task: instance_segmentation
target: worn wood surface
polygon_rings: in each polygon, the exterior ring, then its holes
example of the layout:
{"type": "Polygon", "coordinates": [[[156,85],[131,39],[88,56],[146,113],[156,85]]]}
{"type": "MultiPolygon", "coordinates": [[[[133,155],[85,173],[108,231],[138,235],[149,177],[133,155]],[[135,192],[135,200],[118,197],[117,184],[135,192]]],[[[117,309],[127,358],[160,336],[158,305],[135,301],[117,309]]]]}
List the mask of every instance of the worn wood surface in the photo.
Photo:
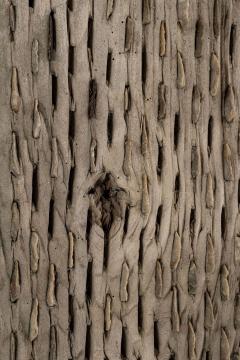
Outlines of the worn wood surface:
{"type": "Polygon", "coordinates": [[[239,166],[240,145],[239,126],[240,66],[240,0],[68,0],[0,0],[0,224],[0,360],[99,360],[138,359],[240,360],[240,306],[239,267],[240,263],[239,166]]]}

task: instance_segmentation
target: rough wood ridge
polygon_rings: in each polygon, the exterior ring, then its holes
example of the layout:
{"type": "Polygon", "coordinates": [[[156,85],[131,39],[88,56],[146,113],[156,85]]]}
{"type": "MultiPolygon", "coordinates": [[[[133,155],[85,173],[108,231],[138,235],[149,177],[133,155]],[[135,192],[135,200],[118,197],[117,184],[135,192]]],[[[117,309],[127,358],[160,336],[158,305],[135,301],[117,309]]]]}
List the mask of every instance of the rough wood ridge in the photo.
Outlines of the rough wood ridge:
{"type": "Polygon", "coordinates": [[[240,216],[239,212],[240,198],[239,164],[240,148],[239,113],[240,85],[240,0],[0,0],[0,245],[0,360],[155,360],[240,360],[240,216]]]}

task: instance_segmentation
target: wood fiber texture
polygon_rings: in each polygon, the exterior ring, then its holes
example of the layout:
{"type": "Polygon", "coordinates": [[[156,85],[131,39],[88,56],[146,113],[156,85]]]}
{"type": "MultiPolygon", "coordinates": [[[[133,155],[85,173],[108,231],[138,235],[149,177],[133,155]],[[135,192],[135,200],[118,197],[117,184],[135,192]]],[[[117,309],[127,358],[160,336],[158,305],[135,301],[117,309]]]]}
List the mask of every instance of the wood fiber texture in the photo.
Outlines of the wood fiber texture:
{"type": "Polygon", "coordinates": [[[240,217],[239,213],[240,197],[239,165],[240,147],[239,116],[240,80],[240,0],[0,0],[0,244],[0,360],[155,360],[240,360],[240,217]]]}

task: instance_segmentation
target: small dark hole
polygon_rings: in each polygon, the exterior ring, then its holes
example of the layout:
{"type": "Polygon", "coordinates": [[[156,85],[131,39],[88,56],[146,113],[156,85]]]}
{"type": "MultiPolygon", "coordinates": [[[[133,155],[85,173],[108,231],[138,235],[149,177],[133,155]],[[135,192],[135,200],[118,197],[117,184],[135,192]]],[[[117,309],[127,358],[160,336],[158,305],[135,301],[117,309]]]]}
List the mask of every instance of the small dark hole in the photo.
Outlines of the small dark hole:
{"type": "Polygon", "coordinates": [[[142,49],[142,80],[143,86],[146,82],[147,74],[147,57],[146,46],[144,45],[142,49]]]}
{"type": "Polygon", "coordinates": [[[36,166],[35,165],[33,169],[32,182],[32,203],[35,208],[36,209],[37,209],[38,203],[39,194],[38,185],[38,167],[36,166]]]}
{"type": "Polygon", "coordinates": [[[221,218],[221,234],[223,239],[224,239],[226,227],[226,220],[225,207],[222,207],[221,218]]]}
{"type": "Polygon", "coordinates": [[[202,53],[203,39],[202,40],[203,34],[203,26],[201,18],[200,20],[199,18],[196,24],[195,37],[195,57],[197,58],[201,57],[202,53]]]}
{"type": "Polygon", "coordinates": [[[213,120],[212,115],[209,119],[208,126],[208,150],[209,154],[211,153],[212,145],[212,141],[213,125],[213,120]]]}
{"type": "Polygon", "coordinates": [[[90,261],[89,263],[88,261],[87,273],[86,290],[86,297],[88,301],[90,301],[92,297],[92,261],[90,261]]]}
{"type": "Polygon", "coordinates": [[[195,210],[196,209],[192,208],[190,214],[190,235],[193,236],[194,236],[194,232],[195,218],[195,210]]]}
{"type": "Polygon", "coordinates": [[[239,178],[238,185],[238,205],[240,208],[240,180],[239,178]]]}
{"type": "Polygon", "coordinates": [[[104,249],[103,262],[103,266],[106,270],[108,264],[109,248],[109,240],[107,235],[106,237],[106,232],[105,230],[104,243],[104,249]]]}
{"type": "Polygon", "coordinates": [[[67,5],[69,9],[69,10],[73,11],[73,0],[69,0],[67,1],[67,5]]]}
{"type": "Polygon", "coordinates": [[[74,111],[70,111],[69,114],[69,137],[72,139],[74,139],[75,131],[75,113],[74,111]]]}
{"type": "Polygon", "coordinates": [[[125,212],[124,228],[123,229],[124,234],[125,236],[128,230],[129,218],[130,208],[131,207],[127,206],[125,212]]]}
{"type": "Polygon", "coordinates": [[[177,149],[179,137],[180,125],[180,119],[179,114],[175,114],[174,129],[174,148],[177,149]]]}
{"type": "Polygon", "coordinates": [[[109,112],[108,114],[107,127],[107,132],[108,144],[110,147],[112,143],[113,133],[113,112],[109,112]]]}
{"type": "Polygon", "coordinates": [[[176,176],[175,181],[175,205],[177,205],[179,199],[180,187],[180,176],[179,172],[176,176]]]}
{"type": "Polygon", "coordinates": [[[143,325],[143,309],[142,298],[143,297],[139,296],[138,301],[138,326],[139,332],[141,332],[143,325]]]}
{"type": "Polygon", "coordinates": [[[69,303],[68,301],[69,305],[69,329],[72,334],[74,330],[74,297],[71,295],[69,295],[69,303]]]}
{"type": "Polygon", "coordinates": [[[73,75],[74,73],[74,52],[75,48],[73,46],[69,46],[69,57],[68,68],[68,72],[73,75]]]}
{"type": "Polygon", "coordinates": [[[229,53],[231,61],[232,63],[234,52],[236,40],[236,25],[234,24],[232,24],[230,34],[229,51],[229,53]]]}
{"type": "Polygon", "coordinates": [[[34,0],[29,0],[29,7],[34,8],[34,0]]]}
{"type": "Polygon", "coordinates": [[[91,52],[92,55],[93,43],[93,18],[91,17],[89,17],[88,22],[88,33],[87,46],[88,48],[91,52]]]}
{"type": "Polygon", "coordinates": [[[92,212],[90,208],[88,209],[87,218],[86,234],[85,236],[86,236],[87,245],[87,249],[89,249],[90,237],[90,233],[92,225],[92,212]]]}
{"type": "Polygon", "coordinates": [[[156,357],[159,353],[160,348],[159,339],[159,335],[158,322],[156,321],[154,321],[154,349],[155,355],[156,357]]]}
{"type": "Polygon", "coordinates": [[[75,168],[73,167],[71,167],[69,176],[68,189],[68,200],[71,204],[72,203],[73,195],[73,188],[74,182],[75,168]]]}
{"type": "Polygon", "coordinates": [[[163,164],[163,146],[158,144],[158,156],[157,171],[157,175],[160,176],[161,176],[163,164]]]}
{"type": "Polygon", "coordinates": [[[127,331],[125,327],[122,327],[122,331],[121,344],[121,358],[123,359],[127,359],[127,335],[126,333],[127,331]]]}
{"type": "Polygon", "coordinates": [[[162,205],[160,205],[158,209],[156,220],[155,236],[156,239],[159,239],[160,229],[162,214],[162,205]]]}
{"type": "Polygon", "coordinates": [[[108,86],[110,84],[111,76],[112,60],[112,52],[113,51],[109,50],[107,58],[107,62],[106,75],[106,82],[108,86]]]}
{"type": "Polygon", "coordinates": [[[207,351],[206,354],[206,360],[211,360],[210,351],[207,351]]]}
{"type": "Polygon", "coordinates": [[[144,253],[143,243],[144,229],[142,229],[140,234],[139,243],[139,265],[142,266],[143,262],[143,251],[144,253]]]}
{"type": "Polygon", "coordinates": [[[86,360],[90,360],[91,352],[91,328],[89,324],[87,327],[86,334],[85,351],[85,358],[86,360]]]}
{"type": "Polygon", "coordinates": [[[54,221],[54,200],[52,199],[50,200],[49,209],[49,216],[48,229],[48,233],[50,236],[51,239],[53,237],[54,221]]]}
{"type": "Polygon", "coordinates": [[[52,11],[50,12],[49,21],[49,60],[52,60],[54,57],[56,49],[56,25],[55,21],[54,12],[52,11]]]}
{"type": "Polygon", "coordinates": [[[52,104],[55,110],[57,106],[57,89],[58,91],[57,86],[57,78],[53,73],[52,76],[52,104]]]}

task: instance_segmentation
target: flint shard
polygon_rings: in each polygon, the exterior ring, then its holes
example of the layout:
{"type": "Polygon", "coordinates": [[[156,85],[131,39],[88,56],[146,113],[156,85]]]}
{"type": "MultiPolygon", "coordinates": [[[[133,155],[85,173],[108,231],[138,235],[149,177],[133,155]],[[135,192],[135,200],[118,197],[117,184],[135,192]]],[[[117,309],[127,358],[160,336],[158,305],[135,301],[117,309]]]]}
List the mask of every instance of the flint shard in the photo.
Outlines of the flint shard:
{"type": "Polygon", "coordinates": [[[185,88],[186,85],[185,70],[181,53],[178,50],[177,55],[177,85],[179,89],[181,89],[185,88]]]}
{"type": "Polygon", "coordinates": [[[166,39],[166,23],[163,19],[163,22],[162,20],[160,26],[159,47],[159,53],[160,57],[162,57],[166,55],[166,44],[167,46],[166,39]]]}
{"type": "Polygon", "coordinates": [[[212,209],[214,206],[214,197],[213,182],[212,175],[209,173],[208,172],[206,183],[206,206],[208,209],[212,209]]]}
{"type": "Polygon", "coordinates": [[[182,247],[181,243],[181,239],[179,234],[177,233],[179,232],[175,232],[173,241],[171,257],[171,261],[170,265],[172,270],[176,270],[178,266],[181,256],[181,247],[182,247]]]}
{"type": "Polygon", "coordinates": [[[16,259],[16,261],[14,261],[13,270],[11,278],[10,289],[10,296],[11,302],[14,302],[18,300],[20,296],[21,289],[20,282],[20,276],[19,263],[16,259]]]}
{"type": "Polygon", "coordinates": [[[17,114],[20,108],[21,101],[19,93],[18,84],[18,73],[16,67],[13,67],[12,70],[11,88],[11,101],[10,99],[11,105],[11,109],[17,114]]]}
{"type": "Polygon", "coordinates": [[[34,113],[33,118],[34,116],[33,123],[33,135],[34,139],[35,139],[39,138],[41,130],[41,115],[38,109],[38,101],[39,100],[35,99],[34,104],[34,113]]]}
{"type": "Polygon", "coordinates": [[[110,295],[108,293],[106,297],[105,310],[105,330],[108,331],[111,329],[111,306],[112,300],[110,295]]]}
{"type": "Polygon", "coordinates": [[[120,299],[123,303],[124,302],[128,301],[128,288],[129,272],[129,268],[126,262],[124,262],[122,268],[121,278],[120,289],[120,299]]]}
{"type": "Polygon", "coordinates": [[[198,122],[200,116],[201,108],[201,95],[199,89],[197,85],[196,84],[193,88],[192,97],[192,123],[195,124],[198,122]]]}
{"type": "Polygon", "coordinates": [[[213,97],[215,97],[217,94],[219,90],[220,84],[220,65],[219,60],[215,53],[212,53],[211,57],[210,68],[210,92],[213,97]]]}
{"type": "Polygon", "coordinates": [[[33,301],[31,314],[30,321],[29,338],[31,342],[35,340],[37,338],[38,334],[38,310],[39,306],[38,304],[38,300],[36,297],[33,301]]]}
{"type": "Polygon", "coordinates": [[[38,271],[39,257],[40,259],[39,252],[39,238],[37,232],[33,231],[31,234],[31,269],[34,273],[38,271]]]}
{"type": "Polygon", "coordinates": [[[236,111],[235,98],[232,86],[230,84],[227,88],[225,95],[224,106],[224,110],[225,120],[229,123],[231,123],[236,117],[236,111]]]}
{"type": "Polygon", "coordinates": [[[207,235],[206,248],[206,263],[205,268],[206,266],[206,272],[207,274],[211,274],[214,272],[215,268],[215,251],[213,242],[212,238],[210,234],[207,235]]]}
{"type": "Polygon", "coordinates": [[[47,305],[50,307],[56,306],[57,304],[57,302],[55,296],[55,268],[54,264],[50,264],[49,273],[48,283],[47,298],[47,305]]]}

